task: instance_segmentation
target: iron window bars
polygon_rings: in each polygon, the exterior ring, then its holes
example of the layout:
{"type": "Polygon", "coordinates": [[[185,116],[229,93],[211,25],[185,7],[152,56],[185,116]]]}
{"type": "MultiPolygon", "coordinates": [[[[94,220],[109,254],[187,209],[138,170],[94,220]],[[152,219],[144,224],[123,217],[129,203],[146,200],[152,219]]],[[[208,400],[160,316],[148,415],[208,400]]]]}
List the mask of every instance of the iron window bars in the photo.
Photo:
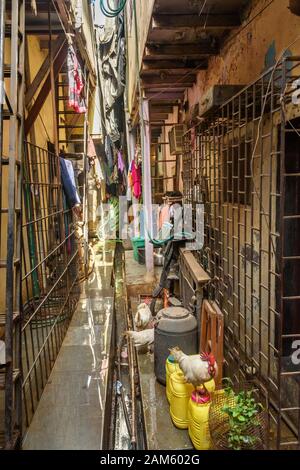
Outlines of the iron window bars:
{"type": "Polygon", "coordinates": [[[23,397],[25,420],[25,425],[29,425],[41,395],[57,356],[79,298],[80,290],[78,283],[79,277],[79,267],[78,242],[75,238],[72,211],[67,205],[61,184],[59,158],[56,154],[26,142],[25,148],[24,163],[23,204],[25,216],[23,226],[23,269],[22,284],[23,306],[22,339],[23,385],[23,397]]]}
{"type": "Polygon", "coordinates": [[[300,132],[299,105],[293,103],[296,80],[300,75],[300,57],[290,57],[284,59],[255,82],[243,90],[219,108],[217,112],[186,133],[183,160],[183,174],[185,203],[191,204],[195,219],[196,204],[205,204],[205,246],[195,255],[213,279],[207,295],[216,302],[224,313],[225,329],[224,333],[226,374],[238,384],[251,380],[257,383],[267,404],[269,435],[269,446],[275,448],[298,448],[300,437],[300,367],[297,363],[296,344],[300,337],[300,159],[300,132]]]}

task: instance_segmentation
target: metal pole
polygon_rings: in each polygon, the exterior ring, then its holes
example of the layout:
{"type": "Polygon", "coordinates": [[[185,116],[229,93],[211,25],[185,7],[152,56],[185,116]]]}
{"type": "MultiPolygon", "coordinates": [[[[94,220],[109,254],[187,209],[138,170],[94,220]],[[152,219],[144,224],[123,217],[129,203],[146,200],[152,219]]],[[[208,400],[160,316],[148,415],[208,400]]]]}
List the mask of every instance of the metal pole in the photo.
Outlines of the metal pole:
{"type": "Polygon", "coordinates": [[[53,119],[53,138],[56,154],[59,155],[58,132],[57,112],[56,103],[55,79],[54,74],[54,62],[52,42],[52,35],[51,12],[51,5],[49,2],[48,9],[48,20],[49,34],[48,39],[49,47],[50,69],[51,92],[52,101],[53,119]]]}
{"type": "Polygon", "coordinates": [[[2,130],[3,126],[2,121],[2,106],[4,99],[4,51],[5,31],[5,0],[0,1],[0,148],[2,153],[2,130]]]}
{"type": "MultiPolygon", "coordinates": [[[[3,114],[4,92],[4,53],[5,31],[5,12],[6,4],[5,0],[0,2],[0,154],[2,157],[3,147],[3,114]]],[[[2,239],[2,229],[1,212],[0,215],[0,244],[2,239]]],[[[0,181],[2,181],[2,165],[0,162],[0,181]]],[[[0,207],[2,207],[2,191],[0,191],[0,207]]]]}
{"type": "Polygon", "coordinates": [[[145,238],[146,262],[147,276],[154,277],[153,245],[150,242],[150,236],[152,237],[153,218],[152,209],[152,196],[151,173],[151,166],[150,143],[151,142],[150,135],[149,110],[149,103],[147,99],[142,99],[141,104],[141,117],[143,122],[141,139],[143,143],[143,188],[144,210],[145,238]]]}

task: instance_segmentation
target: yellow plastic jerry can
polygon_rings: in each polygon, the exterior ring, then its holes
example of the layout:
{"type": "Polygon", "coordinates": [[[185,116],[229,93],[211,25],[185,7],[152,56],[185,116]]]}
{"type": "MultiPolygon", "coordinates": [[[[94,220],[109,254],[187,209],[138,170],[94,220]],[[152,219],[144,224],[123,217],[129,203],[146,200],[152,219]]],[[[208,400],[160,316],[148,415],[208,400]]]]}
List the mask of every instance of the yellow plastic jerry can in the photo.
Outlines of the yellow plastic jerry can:
{"type": "Polygon", "coordinates": [[[170,390],[170,377],[173,373],[177,371],[179,367],[177,363],[172,355],[169,355],[169,356],[166,361],[166,394],[168,402],[170,403],[170,397],[171,399],[170,390]]]}
{"type": "Polygon", "coordinates": [[[181,370],[177,370],[171,374],[169,381],[170,401],[170,414],[174,425],[180,429],[188,429],[188,404],[192,393],[195,387],[192,384],[186,383],[185,378],[181,370]]]}
{"type": "Polygon", "coordinates": [[[209,412],[211,401],[203,400],[203,396],[198,390],[194,390],[189,401],[188,408],[188,419],[189,423],[188,430],[190,438],[196,450],[208,450],[211,446],[211,439],[209,429],[209,412]]]}

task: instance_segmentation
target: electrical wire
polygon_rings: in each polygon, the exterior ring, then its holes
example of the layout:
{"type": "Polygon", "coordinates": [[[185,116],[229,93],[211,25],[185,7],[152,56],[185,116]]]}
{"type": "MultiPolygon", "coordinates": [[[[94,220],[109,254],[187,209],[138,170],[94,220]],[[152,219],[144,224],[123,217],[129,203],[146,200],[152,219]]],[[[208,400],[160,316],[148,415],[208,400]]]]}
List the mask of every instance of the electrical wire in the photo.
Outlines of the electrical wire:
{"type": "MultiPolygon", "coordinates": [[[[269,79],[267,88],[264,99],[260,118],[259,118],[257,130],[257,135],[251,158],[251,178],[256,196],[260,203],[262,213],[265,219],[269,234],[271,234],[271,229],[268,217],[264,207],[260,193],[255,181],[254,174],[254,160],[256,151],[261,133],[262,129],[262,124],[265,110],[270,89],[275,73],[280,63],[291,46],[293,46],[300,38],[299,34],[282,52],[279,56],[273,68],[269,79]]],[[[277,263],[276,250],[275,245],[272,237],[270,237],[270,241],[276,261],[277,263]]],[[[283,103],[283,96],[281,96],[281,103],[283,103]]]]}
{"type": "MultiPolygon", "coordinates": [[[[162,95],[168,91],[168,89],[172,89],[174,84],[177,84],[183,82],[185,78],[197,71],[197,70],[201,68],[202,64],[200,64],[192,69],[171,85],[167,87],[162,91],[157,93],[157,94],[151,96],[152,100],[162,95]]],[[[236,34],[230,37],[229,40],[230,41],[236,37],[246,28],[262,13],[275,1],[271,0],[268,4],[263,7],[253,18],[239,29],[236,34]]],[[[202,7],[199,13],[199,17],[201,15],[203,11],[206,4],[206,2],[205,2],[202,7]]],[[[205,29],[206,25],[205,26],[203,29],[205,29]]],[[[207,16],[206,19],[207,21],[207,16]]]]}

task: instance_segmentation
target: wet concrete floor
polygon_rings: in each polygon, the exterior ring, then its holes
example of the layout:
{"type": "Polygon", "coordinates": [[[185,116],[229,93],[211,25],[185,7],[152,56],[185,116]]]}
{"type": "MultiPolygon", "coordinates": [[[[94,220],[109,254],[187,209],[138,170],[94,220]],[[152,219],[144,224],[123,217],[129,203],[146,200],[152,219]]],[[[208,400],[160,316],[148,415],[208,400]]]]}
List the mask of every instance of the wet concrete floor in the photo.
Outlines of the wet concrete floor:
{"type": "Polygon", "coordinates": [[[81,297],[59,354],[40,401],[32,422],[24,439],[23,446],[24,450],[97,450],[103,447],[105,419],[105,412],[108,395],[109,356],[111,348],[113,325],[114,297],[114,289],[111,284],[113,270],[114,246],[106,246],[95,256],[95,270],[84,284],[81,297]]]}

